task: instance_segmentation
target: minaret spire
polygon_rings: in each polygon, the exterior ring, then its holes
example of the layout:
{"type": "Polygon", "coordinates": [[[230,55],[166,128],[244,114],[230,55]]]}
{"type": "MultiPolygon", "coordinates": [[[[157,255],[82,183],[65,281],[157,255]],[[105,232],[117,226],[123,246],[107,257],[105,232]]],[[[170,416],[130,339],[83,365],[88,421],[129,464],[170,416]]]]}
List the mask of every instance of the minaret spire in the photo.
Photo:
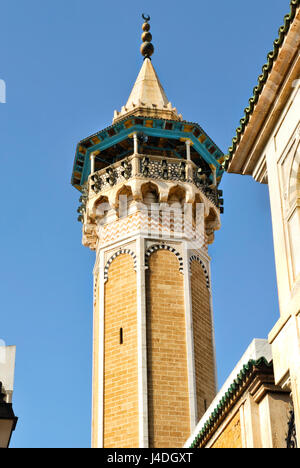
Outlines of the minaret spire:
{"type": "Polygon", "coordinates": [[[115,111],[113,121],[114,123],[130,115],[148,117],[154,117],[179,121],[182,120],[182,117],[168,99],[152,64],[151,57],[154,52],[154,47],[152,43],[152,35],[150,32],[150,16],[143,14],[142,16],[145,21],[142,26],[143,33],[141,37],[143,42],[140,49],[141,54],[144,56],[144,61],[135,83],[125,106],[121,107],[121,111],[115,111]]]}

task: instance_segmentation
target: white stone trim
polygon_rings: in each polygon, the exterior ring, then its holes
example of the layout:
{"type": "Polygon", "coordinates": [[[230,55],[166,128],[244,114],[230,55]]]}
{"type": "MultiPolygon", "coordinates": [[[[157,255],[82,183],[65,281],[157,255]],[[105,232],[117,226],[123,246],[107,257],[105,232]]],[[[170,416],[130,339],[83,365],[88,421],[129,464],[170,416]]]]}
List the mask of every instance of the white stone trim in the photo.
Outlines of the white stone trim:
{"type": "MultiPolygon", "coordinates": [[[[96,326],[96,322],[97,318],[96,313],[96,302],[97,286],[98,274],[94,266],[93,275],[93,355],[92,376],[92,394],[91,415],[92,426],[91,429],[91,437],[92,445],[94,440],[93,433],[95,425],[93,423],[93,419],[95,412],[95,405],[94,406],[95,398],[94,399],[95,394],[94,385],[95,381],[94,362],[96,350],[96,342],[95,338],[96,326]]],[[[92,447],[93,449],[93,444],[92,447]]]]}
{"type": "Polygon", "coordinates": [[[185,311],[186,333],[187,366],[188,378],[189,405],[190,411],[190,432],[193,432],[198,421],[197,405],[196,382],[195,360],[194,355],[194,340],[193,333],[192,304],[191,285],[189,271],[189,252],[186,247],[186,245],[183,245],[184,279],[184,293],[185,311]]]}
{"type": "Polygon", "coordinates": [[[136,239],[137,263],[137,325],[138,347],[138,382],[139,426],[139,448],[148,448],[149,444],[148,431],[148,400],[147,377],[147,347],[146,324],[146,299],[145,276],[145,265],[144,261],[145,257],[145,240],[140,236],[136,239]]]}
{"type": "Polygon", "coordinates": [[[99,357],[99,366],[98,371],[99,381],[98,390],[99,388],[98,401],[98,448],[104,448],[104,410],[103,406],[104,402],[104,309],[105,311],[104,302],[104,252],[100,250],[99,255],[99,320],[99,351],[98,349],[99,357]]]}

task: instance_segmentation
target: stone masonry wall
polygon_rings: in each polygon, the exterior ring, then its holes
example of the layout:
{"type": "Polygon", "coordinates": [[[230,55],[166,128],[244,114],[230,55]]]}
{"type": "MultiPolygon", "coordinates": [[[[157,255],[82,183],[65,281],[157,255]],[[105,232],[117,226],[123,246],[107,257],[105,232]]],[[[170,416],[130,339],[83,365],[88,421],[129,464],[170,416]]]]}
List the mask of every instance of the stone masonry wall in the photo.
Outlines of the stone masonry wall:
{"type": "Polygon", "coordinates": [[[105,336],[104,349],[104,447],[134,448],[139,446],[138,399],[137,322],[137,297],[136,274],[134,270],[132,257],[126,253],[115,258],[110,265],[108,273],[108,280],[105,285],[105,317],[104,332],[105,336]],[[121,327],[123,331],[123,344],[120,343],[120,331],[121,327]]]}
{"type": "Polygon", "coordinates": [[[149,445],[150,447],[171,448],[182,447],[190,432],[187,366],[183,275],[179,271],[179,264],[175,255],[168,251],[160,250],[153,253],[150,258],[146,281],[147,317],[148,384],[149,445]]]}
{"type": "Polygon", "coordinates": [[[205,274],[200,263],[196,261],[192,261],[191,266],[191,276],[192,308],[194,346],[195,367],[198,419],[200,419],[215,396],[215,389],[216,385],[215,378],[215,368],[213,342],[211,316],[210,293],[207,287],[205,274]]]}
{"type": "Polygon", "coordinates": [[[235,416],[222,432],[218,439],[214,443],[211,448],[242,448],[241,426],[239,412],[235,416]]]}

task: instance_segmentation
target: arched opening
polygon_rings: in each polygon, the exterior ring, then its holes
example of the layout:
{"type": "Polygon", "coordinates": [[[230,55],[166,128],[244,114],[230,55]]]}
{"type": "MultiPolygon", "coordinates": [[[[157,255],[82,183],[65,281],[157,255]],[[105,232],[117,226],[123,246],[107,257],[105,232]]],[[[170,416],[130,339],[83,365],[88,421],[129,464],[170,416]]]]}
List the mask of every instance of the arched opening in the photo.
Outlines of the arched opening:
{"type": "Polygon", "coordinates": [[[179,186],[175,186],[170,189],[168,196],[168,203],[175,207],[176,208],[182,208],[185,202],[186,198],[186,192],[184,188],[179,186]]]}
{"type": "Polygon", "coordinates": [[[220,223],[216,210],[212,208],[210,208],[208,216],[205,219],[205,231],[208,244],[209,244],[213,243],[214,239],[214,232],[220,228],[220,223]]]}
{"type": "Polygon", "coordinates": [[[108,197],[104,196],[102,196],[96,201],[95,208],[96,214],[98,218],[103,218],[111,209],[111,207],[109,203],[108,197]]]}
{"type": "Polygon", "coordinates": [[[141,190],[142,191],[143,203],[147,205],[149,207],[154,203],[159,203],[159,191],[157,186],[151,182],[142,185],[141,190]]]}
{"type": "Polygon", "coordinates": [[[128,185],[123,185],[116,195],[116,205],[118,210],[118,214],[119,218],[121,218],[127,216],[128,212],[133,201],[133,196],[131,187],[127,186],[128,185]]]}

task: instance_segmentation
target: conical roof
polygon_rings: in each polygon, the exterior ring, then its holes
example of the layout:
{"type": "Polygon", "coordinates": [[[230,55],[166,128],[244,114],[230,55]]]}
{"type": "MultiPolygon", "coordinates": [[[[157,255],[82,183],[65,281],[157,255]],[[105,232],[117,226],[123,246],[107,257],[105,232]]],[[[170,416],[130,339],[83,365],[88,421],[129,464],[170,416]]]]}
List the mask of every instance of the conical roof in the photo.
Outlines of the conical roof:
{"type": "Polygon", "coordinates": [[[173,108],[167,97],[153,66],[150,58],[145,58],[142,66],[127,102],[125,106],[123,106],[120,112],[116,111],[115,110],[113,122],[114,123],[121,119],[130,115],[168,119],[175,120],[182,120],[182,117],[177,112],[176,108],[173,108]]]}

